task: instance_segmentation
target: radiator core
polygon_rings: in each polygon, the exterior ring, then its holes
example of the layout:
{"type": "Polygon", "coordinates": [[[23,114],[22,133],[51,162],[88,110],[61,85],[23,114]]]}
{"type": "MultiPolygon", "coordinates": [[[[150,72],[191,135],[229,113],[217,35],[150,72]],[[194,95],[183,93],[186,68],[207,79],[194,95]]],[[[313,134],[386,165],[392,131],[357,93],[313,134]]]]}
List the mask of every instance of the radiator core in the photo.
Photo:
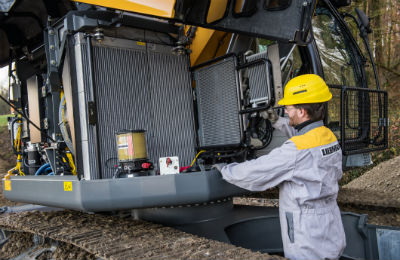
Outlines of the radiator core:
{"type": "MultiPolygon", "coordinates": [[[[97,114],[97,124],[94,126],[87,124],[81,127],[82,132],[87,131],[87,142],[85,133],[81,133],[83,146],[87,145],[88,155],[83,154],[82,160],[88,159],[85,171],[90,171],[90,179],[112,178],[115,169],[106,167],[106,162],[118,157],[117,154],[115,134],[119,131],[125,129],[141,129],[146,130],[146,136],[148,156],[158,169],[157,163],[160,157],[173,156],[178,156],[182,166],[189,165],[195,155],[195,138],[193,100],[188,55],[181,56],[173,55],[169,46],[111,38],[107,38],[101,43],[92,41],[93,85],[97,114]]],[[[85,103],[90,100],[90,75],[86,64],[89,64],[86,41],[81,37],[75,47],[75,56],[82,65],[82,78],[85,103]]],[[[87,114],[87,106],[79,104],[80,110],[85,109],[87,114]]],[[[84,154],[85,149],[81,149],[84,154]]]]}
{"type": "Polygon", "coordinates": [[[199,69],[194,72],[194,76],[196,83],[197,103],[199,127],[199,145],[202,147],[214,147],[232,145],[236,146],[240,144],[241,140],[241,123],[239,113],[239,109],[238,76],[236,68],[236,59],[232,56],[199,69]]]}

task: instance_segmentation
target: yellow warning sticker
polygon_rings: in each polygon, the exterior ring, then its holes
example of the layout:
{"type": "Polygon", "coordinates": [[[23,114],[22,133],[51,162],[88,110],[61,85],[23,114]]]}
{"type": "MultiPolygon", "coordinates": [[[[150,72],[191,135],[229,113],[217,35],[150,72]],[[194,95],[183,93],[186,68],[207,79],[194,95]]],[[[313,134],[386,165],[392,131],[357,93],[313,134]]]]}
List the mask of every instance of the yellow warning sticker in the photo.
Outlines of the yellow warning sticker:
{"type": "Polygon", "coordinates": [[[144,42],[137,41],[137,43],[136,41],[137,45],[144,46],[146,46],[146,43],[144,42]]]}
{"type": "Polygon", "coordinates": [[[12,189],[11,185],[11,181],[9,180],[4,180],[4,190],[7,191],[11,191],[12,189]]]}
{"type": "Polygon", "coordinates": [[[73,189],[72,182],[66,182],[68,181],[64,182],[64,191],[73,191],[73,189]]]}

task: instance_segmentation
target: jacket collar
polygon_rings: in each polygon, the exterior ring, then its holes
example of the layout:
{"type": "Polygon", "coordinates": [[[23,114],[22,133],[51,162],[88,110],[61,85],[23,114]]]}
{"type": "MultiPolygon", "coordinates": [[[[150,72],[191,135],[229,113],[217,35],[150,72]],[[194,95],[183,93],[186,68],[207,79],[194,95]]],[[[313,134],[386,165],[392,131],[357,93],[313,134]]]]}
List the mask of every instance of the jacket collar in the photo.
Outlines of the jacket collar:
{"type": "Polygon", "coordinates": [[[315,128],[323,126],[324,124],[322,120],[317,121],[313,121],[315,122],[308,120],[310,121],[306,121],[296,126],[295,129],[298,131],[296,135],[302,135],[315,128]]]}

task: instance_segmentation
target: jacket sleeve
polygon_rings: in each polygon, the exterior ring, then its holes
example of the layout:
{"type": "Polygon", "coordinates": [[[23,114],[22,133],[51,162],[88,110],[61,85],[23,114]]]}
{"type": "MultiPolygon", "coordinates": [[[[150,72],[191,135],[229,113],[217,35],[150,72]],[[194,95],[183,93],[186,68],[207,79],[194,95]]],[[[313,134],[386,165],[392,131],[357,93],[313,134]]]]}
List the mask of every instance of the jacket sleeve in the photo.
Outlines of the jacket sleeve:
{"type": "Polygon", "coordinates": [[[242,188],[252,191],[262,191],[277,186],[283,182],[292,179],[296,161],[296,155],[297,149],[295,145],[292,141],[288,140],[280,147],[276,148],[269,153],[254,160],[246,161],[242,163],[234,163],[224,166],[221,170],[221,174],[226,181],[242,188]]]}
{"type": "Polygon", "coordinates": [[[277,121],[272,125],[275,129],[277,129],[283,132],[289,138],[290,138],[295,135],[297,131],[293,127],[289,125],[289,119],[284,117],[279,117],[277,121]]]}

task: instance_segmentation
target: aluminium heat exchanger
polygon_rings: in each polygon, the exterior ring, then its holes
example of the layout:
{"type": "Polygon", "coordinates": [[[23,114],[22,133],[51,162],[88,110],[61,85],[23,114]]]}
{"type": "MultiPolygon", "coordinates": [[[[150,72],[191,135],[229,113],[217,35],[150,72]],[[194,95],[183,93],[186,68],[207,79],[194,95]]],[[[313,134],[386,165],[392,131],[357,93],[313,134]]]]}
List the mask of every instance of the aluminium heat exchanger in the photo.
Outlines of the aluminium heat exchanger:
{"type": "Polygon", "coordinates": [[[85,37],[81,32],[74,36],[71,58],[76,66],[71,65],[71,71],[76,74],[77,103],[79,107],[79,118],[75,118],[75,125],[80,125],[77,137],[77,151],[78,171],[83,172],[85,179],[101,179],[112,178],[115,170],[106,165],[108,161],[117,158],[115,135],[120,130],[131,129],[135,130],[142,129],[146,131],[147,149],[150,161],[154,163],[156,171],[159,157],[179,156],[181,166],[189,165],[195,156],[195,135],[192,91],[189,68],[188,55],[173,55],[171,46],[105,37],[104,41],[98,42],[85,37]],[[95,123],[91,123],[89,112],[91,105],[95,107],[95,123]]]}

